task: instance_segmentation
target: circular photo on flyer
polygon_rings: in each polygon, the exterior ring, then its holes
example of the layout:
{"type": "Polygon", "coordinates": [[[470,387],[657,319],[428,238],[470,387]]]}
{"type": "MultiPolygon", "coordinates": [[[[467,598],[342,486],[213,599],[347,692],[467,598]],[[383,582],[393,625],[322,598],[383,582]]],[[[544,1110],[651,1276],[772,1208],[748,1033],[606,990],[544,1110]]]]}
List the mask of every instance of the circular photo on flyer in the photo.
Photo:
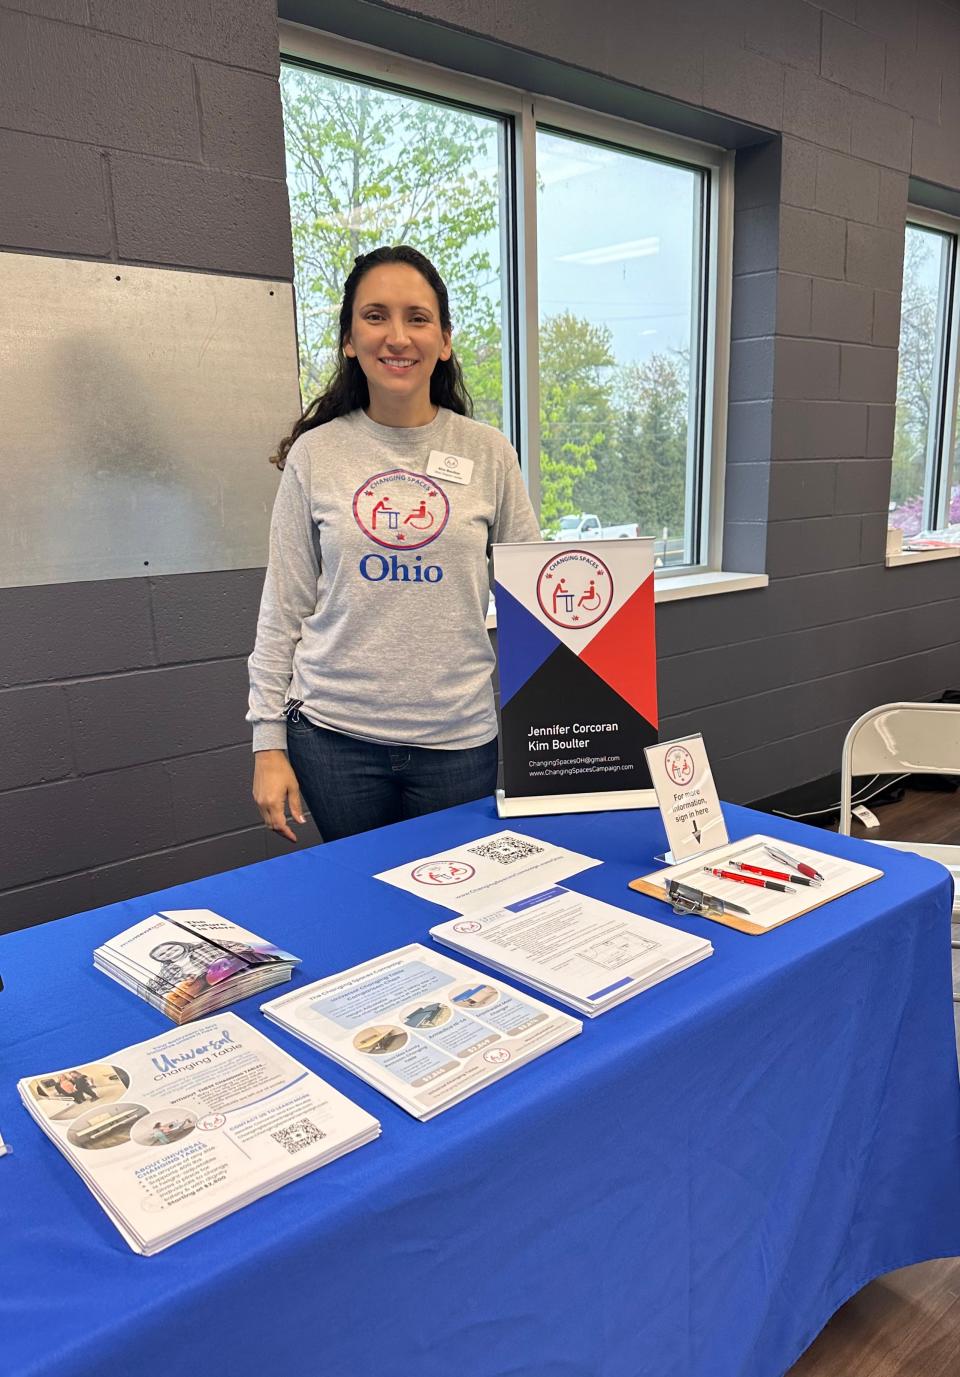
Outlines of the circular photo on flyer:
{"type": "Polygon", "coordinates": [[[115,1104],[90,1109],[71,1125],[66,1136],[73,1146],[89,1150],[118,1147],[129,1143],[134,1125],[149,1113],[144,1106],[122,1101],[115,1104]]]}
{"type": "Polygon", "coordinates": [[[443,1002],[426,1002],[416,1006],[403,1016],[403,1021],[406,1026],[416,1029],[428,1030],[440,1027],[450,1020],[452,1013],[450,1007],[443,1002]]]}
{"type": "Polygon", "coordinates": [[[108,1064],[95,1063],[69,1069],[32,1079],[28,1084],[30,1096],[47,1118],[57,1122],[77,1119],[93,1106],[110,1104],[120,1099],[129,1086],[129,1076],[122,1068],[108,1064]]]}
{"type": "Polygon", "coordinates": [[[358,1051],[375,1056],[382,1056],[401,1050],[408,1041],[408,1034],[401,1029],[388,1025],[378,1025],[363,1029],[353,1038],[353,1045],[358,1051]]]}
{"type": "Polygon", "coordinates": [[[461,1009],[480,1009],[490,1006],[500,997],[497,989],[491,985],[481,983],[465,986],[455,991],[450,998],[453,1005],[461,1009]]]}
{"type": "Polygon", "coordinates": [[[133,1125],[130,1135],[133,1141],[141,1145],[151,1147],[163,1147],[181,1140],[194,1131],[198,1122],[196,1114],[171,1106],[153,1109],[133,1125]]]}

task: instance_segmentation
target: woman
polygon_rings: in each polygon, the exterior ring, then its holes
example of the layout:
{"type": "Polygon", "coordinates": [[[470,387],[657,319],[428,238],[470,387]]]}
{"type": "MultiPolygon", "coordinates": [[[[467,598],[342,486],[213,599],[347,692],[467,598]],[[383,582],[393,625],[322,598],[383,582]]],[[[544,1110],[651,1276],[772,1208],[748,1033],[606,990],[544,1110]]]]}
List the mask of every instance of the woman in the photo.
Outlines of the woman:
{"type": "Polygon", "coordinates": [[[286,812],[302,823],[304,798],[324,839],[329,840],[490,794],[496,786],[496,725],[491,678],[494,658],[484,624],[489,592],[488,556],[492,542],[537,540],[540,535],[513,449],[498,431],[470,419],[471,404],[452,348],[448,293],[434,266],[415,249],[382,247],[357,259],[344,287],[335,373],[325,392],[309,407],[275,457],[283,473],[273,513],[269,560],[250,672],[255,762],[253,794],[266,825],[294,842],[286,812]]]}
{"type": "MultiPolygon", "coordinates": [[[[147,982],[146,988],[155,993],[164,995],[176,992],[179,997],[196,997],[217,979],[223,979],[223,973],[211,979],[211,971],[223,961],[223,954],[219,949],[205,942],[191,943],[166,940],[155,946],[148,954],[148,959],[159,965],[159,969],[147,982]]],[[[234,969],[241,969],[240,963],[230,963],[234,969]]]]}

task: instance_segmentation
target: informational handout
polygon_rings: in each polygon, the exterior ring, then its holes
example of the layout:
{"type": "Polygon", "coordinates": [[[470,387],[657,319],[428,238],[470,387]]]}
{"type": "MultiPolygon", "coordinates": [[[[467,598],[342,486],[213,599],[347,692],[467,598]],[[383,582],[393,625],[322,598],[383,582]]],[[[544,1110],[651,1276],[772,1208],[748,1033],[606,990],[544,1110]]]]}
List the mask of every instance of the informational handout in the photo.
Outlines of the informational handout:
{"type": "Polygon", "coordinates": [[[414,943],[263,1004],[262,1013],[382,1091],[416,1118],[426,1120],[580,1032],[579,1021],[430,948],[414,943]]]}
{"type": "Polygon", "coordinates": [[[460,914],[501,903],[532,886],[545,887],[600,864],[599,860],[511,830],[506,830],[378,873],[375,877],[460,914]]]}
{"type": "Polygon", "coordinates": [[[40,1073],[17,1082],[25,1108],[75,1168],[133,1250],[152,1254],[215,1220],[363,1144],[379,1134],[379,1122],[232,1013],[222,1014],[103,1056],[100,1060],[40,1073]]]}
{"type": "Polygon", "coordinates": [[[525,895],[499,908],[451,920],[431,929],[431,936],[437,941],[519,979],[587,1015],[593,1017],[712,954],[710,941],[559,886],[525,895]]]}

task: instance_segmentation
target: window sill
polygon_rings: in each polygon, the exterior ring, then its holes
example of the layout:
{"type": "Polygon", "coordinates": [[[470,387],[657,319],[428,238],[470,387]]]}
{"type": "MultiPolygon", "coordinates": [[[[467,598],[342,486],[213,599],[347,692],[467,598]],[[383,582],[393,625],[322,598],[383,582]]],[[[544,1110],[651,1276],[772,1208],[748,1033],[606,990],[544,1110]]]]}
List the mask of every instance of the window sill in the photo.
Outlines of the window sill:
{"type": "Polygon", "coordinates": [[[885,562],[888,568],[954,558],[960,556],[960,547],[913,551],[904,551],[887,555],[885,562]]]}
{"type": "MultiPolygon", "coordinates": [[[[722,572],[700,572],[661,579],[655,583],[655,600],[656,604],[766,587],[770,581],[766,574],[722,572]]],[[[492,596],[486,620],[487,630],[496,629],[496,610],[492,596]]]]}
{"type": "Polygon", "coordinates": [[[655,600],[656,604],[693,598],[760,588],[768,586],[769,578],[767,574],[721,572],[702,572],[659,579],[655,585],[655,600]]]}

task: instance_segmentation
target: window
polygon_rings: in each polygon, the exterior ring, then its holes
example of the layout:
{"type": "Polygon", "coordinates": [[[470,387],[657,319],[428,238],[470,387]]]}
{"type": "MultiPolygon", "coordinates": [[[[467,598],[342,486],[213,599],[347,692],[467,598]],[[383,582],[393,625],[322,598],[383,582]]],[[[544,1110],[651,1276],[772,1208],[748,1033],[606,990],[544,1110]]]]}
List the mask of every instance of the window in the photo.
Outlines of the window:
{"type": "Polygon", "coordinates": [[[716,341],[729,326],[718,303],[730,272],[732,167],[720,150],[392,57],[329,37],[290,30],[281,76],[294,250],[302,392],[306,403],[329,376],[343,282],[357,254],[381,243],[410,242],[436,262],[450,289],[455,342],[478,418],[500,427],[516,446],[545,537],[563,540],[653,535],[656,562],[663,575],[720,567],[723,424],[726,385],[715,365],[716,341]]]}
{"type": "Polygon", "coordinates": [[[386,243],[411,243],[442,268],[456,320],[456,347],[473,399],[477,418],[512,434],[510,371],[502,367],[510,331],[504,317],[502,238],[508,221],[504,205],[507,123],[498,118],[317,70],[284,63],[281,72],[288,184],[293,236],[301,389],[305,402],[321,390],[331,371],[343,285],[357,255],[386,243]]]}
{"type": "Polygon", "coordinates": [[[957,453],[958,417],[958,310],[956,282],[959,225],[933,213],[912,211],[906,229],[895,428],[889,524],[910,537],[960,524],[960,464],[957,453]]]}
{"type": "Polygon", "coordinates": [[[696,512],[702,489],[702,434],[699,428],[697,379],[702,375],[702,328],[706,291],[703,248],[708,238],[705,220],[709,180],[707,172],[540,126],[537,131],[541,527],[552,535],[564,527],[571,504],[600,518],[589,524],[611,535],[655,535],[655,557],[660,567],[699,563],[701,534],[696,512]]]}

